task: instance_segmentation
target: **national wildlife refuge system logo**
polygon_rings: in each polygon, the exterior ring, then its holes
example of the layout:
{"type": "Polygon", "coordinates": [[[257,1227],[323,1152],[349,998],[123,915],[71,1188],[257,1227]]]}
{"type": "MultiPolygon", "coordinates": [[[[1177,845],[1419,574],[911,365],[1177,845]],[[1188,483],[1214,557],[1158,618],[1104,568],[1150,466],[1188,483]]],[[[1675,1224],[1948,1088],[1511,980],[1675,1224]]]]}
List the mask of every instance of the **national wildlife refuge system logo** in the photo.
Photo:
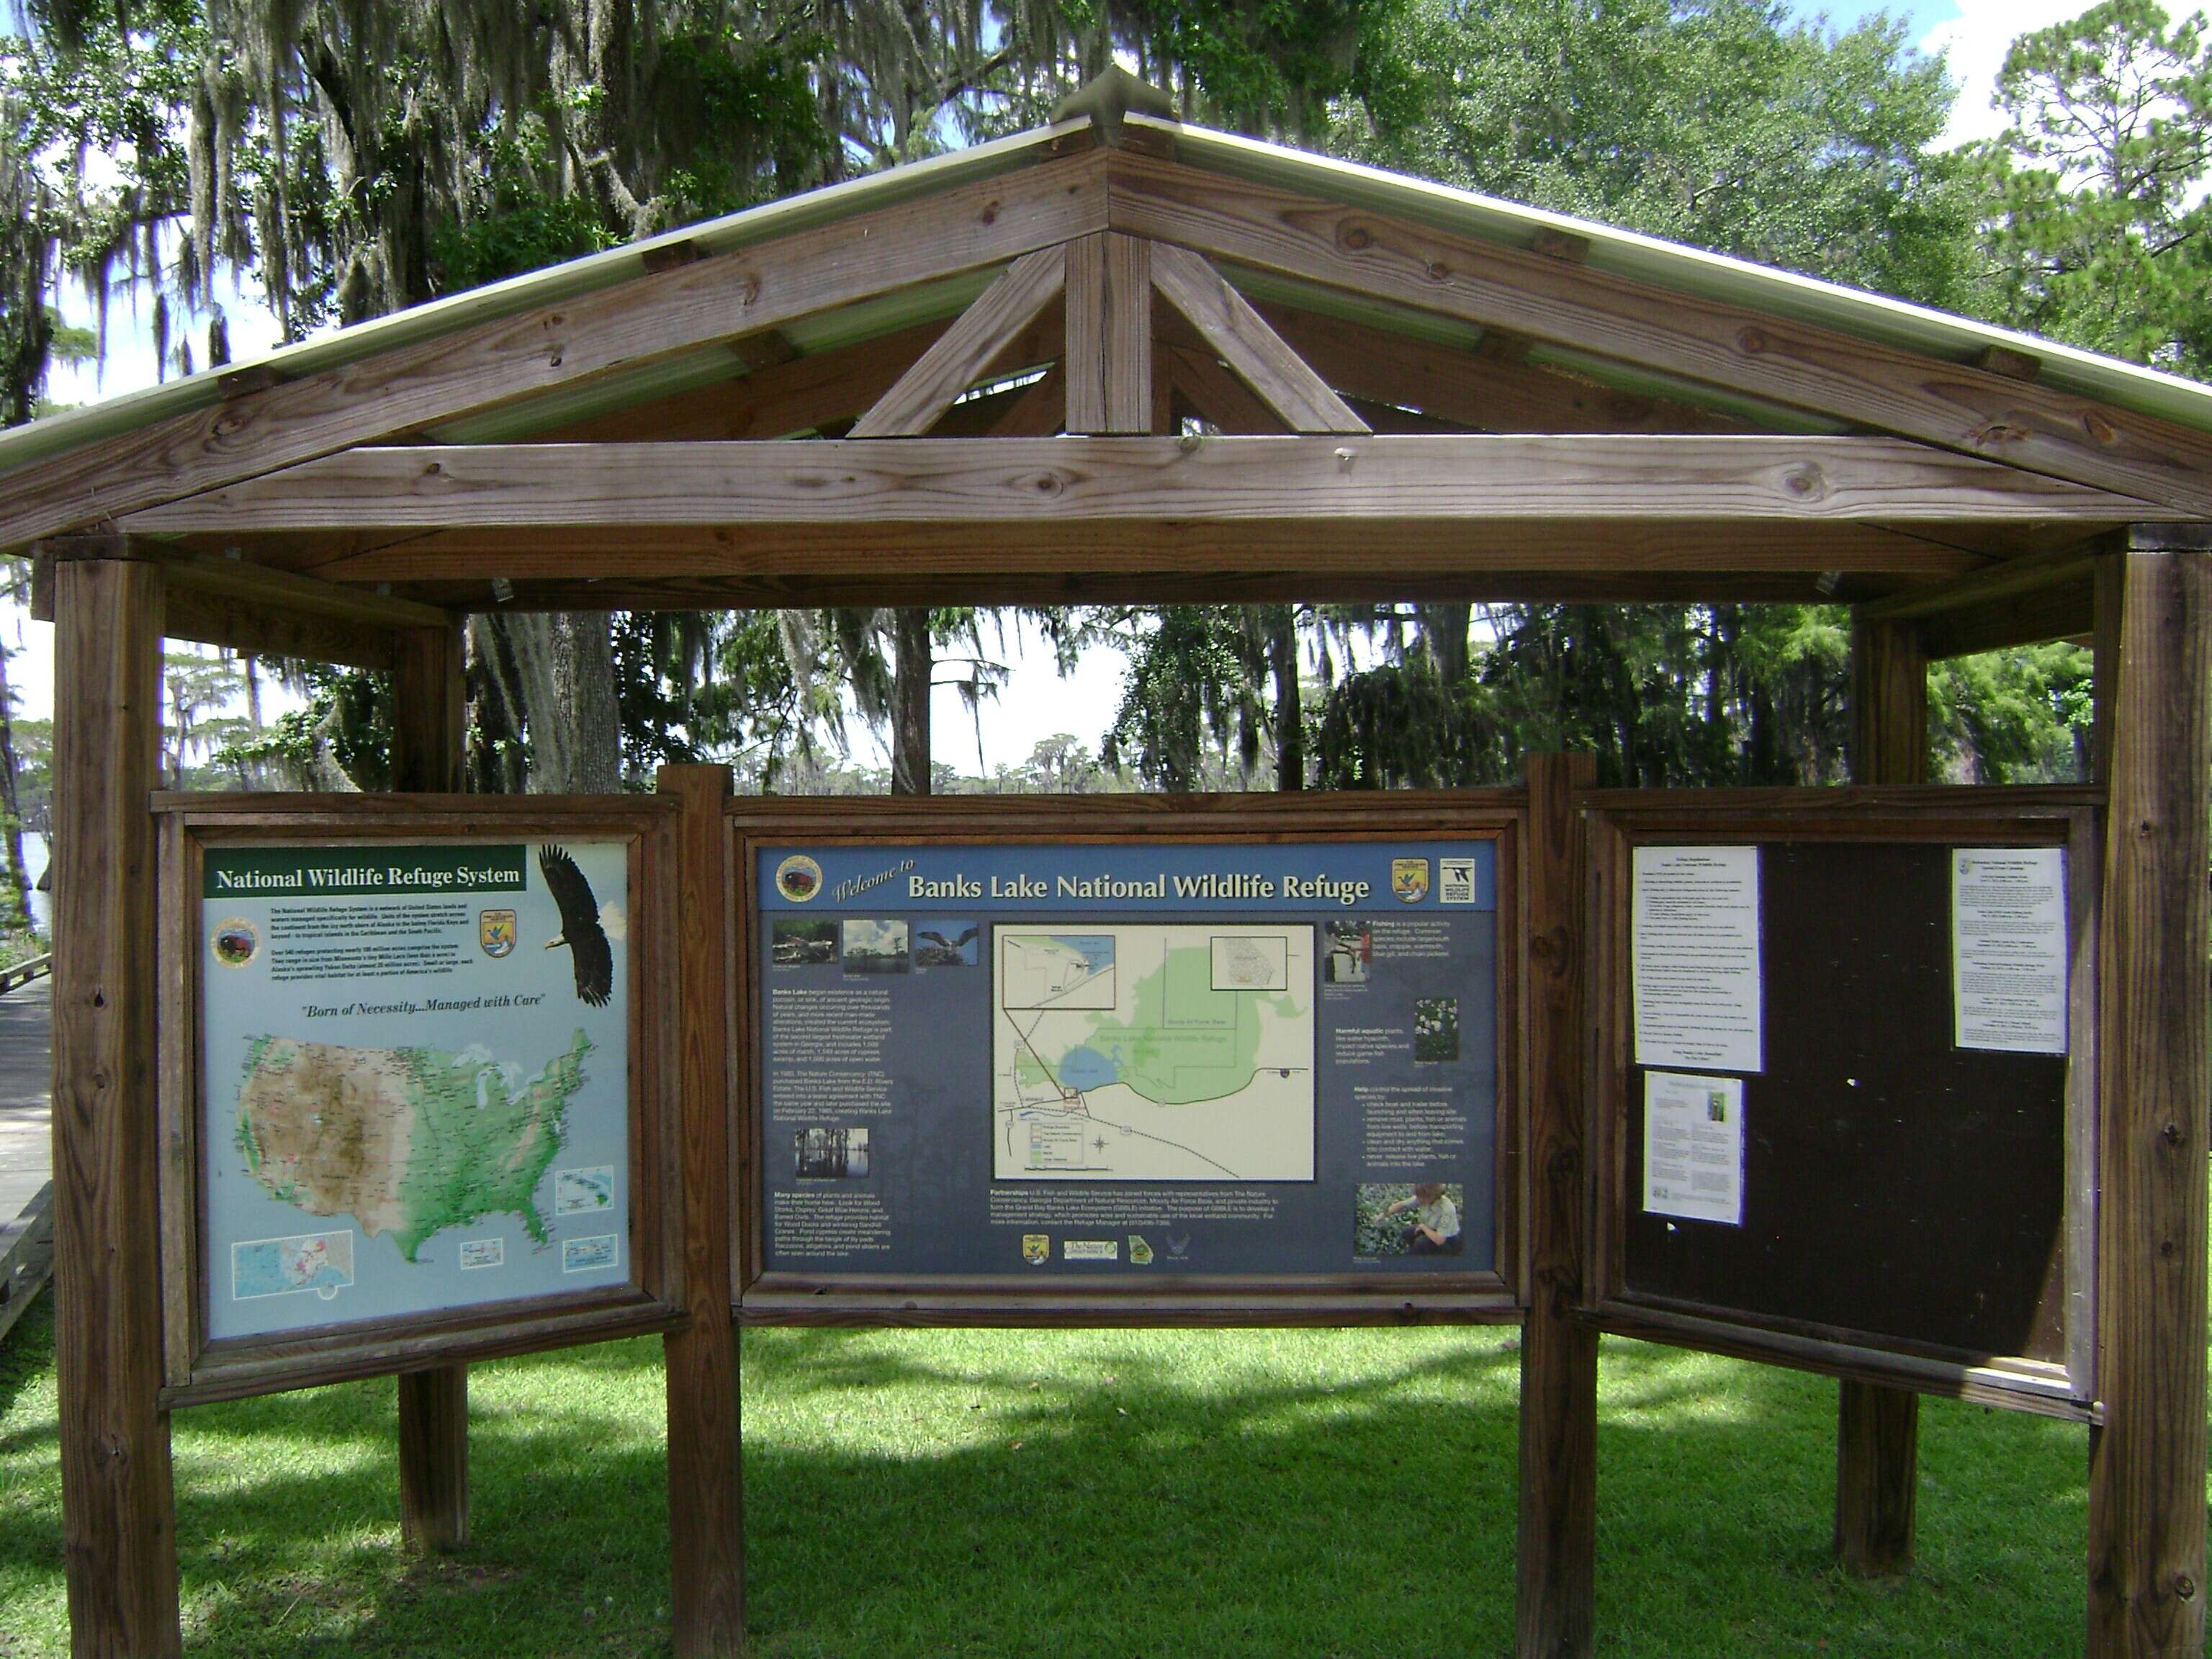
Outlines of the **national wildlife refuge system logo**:
{"type": "Polygon", "coordinates": [[[778,890],[787,901],[803,903],[815,897],[821,889],[823,874],[820,866],[811,858],[803,854],[793,854],[782,860],[777,870],[775,881],[778,890]]]}

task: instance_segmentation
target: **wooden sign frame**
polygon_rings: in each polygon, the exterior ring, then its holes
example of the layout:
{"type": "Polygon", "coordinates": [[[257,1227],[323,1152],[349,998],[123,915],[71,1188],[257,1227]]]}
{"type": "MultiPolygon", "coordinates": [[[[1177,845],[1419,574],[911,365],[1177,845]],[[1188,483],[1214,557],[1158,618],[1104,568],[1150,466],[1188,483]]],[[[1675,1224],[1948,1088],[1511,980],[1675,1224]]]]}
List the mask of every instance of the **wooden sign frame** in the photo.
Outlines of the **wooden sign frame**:
{"type": "Polygon", "coordinates": [[[726,812],[732,898],[728,959],[737,1133],[732,1140],[732,1281],[739,1322],[761,1325],[1108,1326],[1200,1327],[1502,1322],[1517,1320],[1525,1302],[1522,1149],[1525,1119],[1522,842],[1526,833],[1526,791],[1499,789],[1359,795],[803,799],[732,799],[726,812]],[[1497,1054],[1494,1271],[1429,1274],[1191,1275],[1122,1286],[994,1276],[823,1274],[764,1271],[763,1219],[757,1197],[765,1132],[762,1057],[751,1035],[759,1026],[754,850],[766,845],[1081,843],[1123,841],[1263,843],[1320,840],[1486,840],[1496,847],[1497,1054]]]}
{"type": "Polygon", "coordinates": [[[1594,1022],[1591,1233],[1586,1306],[1607,1331],[2080,1421],[2094,1417],[2096,1392],[2097,910],[2101,884],[2101,791],[2086,787],[1911,787],[1713,791],[1589,791],[1579,797],[1589,832],[1589,922],[1594,1022]],[[2063,1359],[2039,1359],[1942,1347],[1769,1315],[1643,1295],[1629,1287],[1626,1237],[1638,1199],[1628,1179],[1634,1043],[1630,930],[1632,849],[1650,843],[1790,845],[1815,843],[2057,847],[2068,854],[2069,1046],[2064,1086],[2063,1359]]]}
{"type": "Polygon", "coordinates": [[[673,1328],[683,1318],[680,1262],[681,1196],[676,1158],[678,1113],[675,964],[675,802],[647,796],[605,798],[161,793],[155,798],[160,878],[160,1170],[165,1406],[235,1397],[673,1328]],[[209,1289],[203,1254],[205,1205],[200,1153],[203,862],[210,849],[270,846],[483,842],[617,839],[628,842],[629,881],[629,1232],[627,1283],[261,1336],[210,1339],[206,1331],[209,1289]]]}

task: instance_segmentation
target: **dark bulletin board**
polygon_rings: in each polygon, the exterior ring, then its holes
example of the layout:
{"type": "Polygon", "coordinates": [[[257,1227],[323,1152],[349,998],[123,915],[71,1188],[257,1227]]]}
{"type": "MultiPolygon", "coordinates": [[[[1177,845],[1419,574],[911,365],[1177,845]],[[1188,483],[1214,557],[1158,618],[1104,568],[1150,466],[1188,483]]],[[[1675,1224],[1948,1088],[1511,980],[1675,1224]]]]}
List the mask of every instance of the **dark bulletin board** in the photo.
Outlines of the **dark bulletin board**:
{"type": "MultiPolygon", "coordinates": [[[[2067,823],[2046,820],[2038,834],[2017,824],[1747,834],[1723,824],[1632,830],[1618,837],[1612,939],[1617,948],[1611,1100],[1613,1236],[1607,1290],[1611,1299],[1765,1327],[1806,1338],[1974,1366],[2001,1359],[2069,1365],[2070,1313],[2084,1276],[2069,1200],[2081,1170],[2068,1057],[1979,1051],[1954,1046],[1950,848],[2069,840],[2067,823]],[[1765,1071],[1744,1077],[1743,1225],[1733,1226],[1644,1212],[1644,1067],[1634,1063],[1626,927],[1632,845],[1703,842],[1759,845],[1765,1071]]],[[[2069,1014],[2069,1042],[2076,1058],[2087,1052],[2079,986],[2069,1014]]],[[[2078,934],[2083,859],[2069,857],[2068,884],[2078,934]]]]}

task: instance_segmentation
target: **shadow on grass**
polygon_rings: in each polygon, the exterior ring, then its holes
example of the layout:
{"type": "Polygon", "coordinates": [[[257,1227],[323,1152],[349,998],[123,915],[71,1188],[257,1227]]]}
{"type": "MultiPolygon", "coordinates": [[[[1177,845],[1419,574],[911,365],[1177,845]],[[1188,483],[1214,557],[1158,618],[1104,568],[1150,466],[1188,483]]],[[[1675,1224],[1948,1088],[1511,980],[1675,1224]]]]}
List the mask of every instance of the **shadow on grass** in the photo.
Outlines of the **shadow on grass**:
{"type": "MultiPolygon", "coordinates": [[[[1273,1333],[770,1333],[747,1336],[745,1475],[754,1655],[1387,1656],[1503,1655],[1511,1651],[1517,1361],[1507,1332],[1273,1333]]],[[[412,1564],[399,1555],[389,1381],[198,1409],[175,1419],[188,1642],[198,1654],[644,1655],[666,1652],[667,1540],[659,1344],[635,1342],[479,1368],[471,1380],[475,1543],[453,1560],[412,1564]]],[[[1834,1386],[1814,1379],[1629,1343],[1607,1345],[1601,1432],[1600,1651],[1632,1656],[2063,1654],[2080,1646],[2083,1489],[2081,1431],[1936,1403],[1923,1435],[1922,1570],[1899,1586],[1854,1583],[1828,1563],[1834,1386]]],[[[50,1504],[0,1505],[0,1585],[58,1578],[50,1504]]],[[[12,1473],[30,1460],[21,1413],[0,1423],[12,1473]]]]}

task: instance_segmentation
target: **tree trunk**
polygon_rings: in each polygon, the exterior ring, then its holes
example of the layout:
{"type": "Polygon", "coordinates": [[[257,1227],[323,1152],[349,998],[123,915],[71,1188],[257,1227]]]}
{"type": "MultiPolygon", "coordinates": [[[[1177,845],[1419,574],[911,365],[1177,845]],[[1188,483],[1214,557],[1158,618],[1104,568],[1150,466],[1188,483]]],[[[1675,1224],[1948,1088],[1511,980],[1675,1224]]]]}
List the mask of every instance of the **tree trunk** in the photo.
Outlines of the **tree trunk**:
{"type": "Polygon", "coordinates": [[[891,714],[893,732],[891,793],[899,795],[928,795],[932,782],[931,682],[934,662],[928,609],[921,607],[900,608],[896,613],[895,672],[891,714]]]}
{"type": "Polygon", "coordinates": [[[1413,607],[1421,631],[1422,645],[1440,679],[1446,686],[1455,686],[1465,678],[1470,667],[1469,635],[1473,606],[1468,604],[1427,604],[1413,607]]]}
{"type": "Polygon", "coordinates": [[[621,789],[621,736],[609,617],[602,613],[502,613],[498,619],[512,651],[528,763],[526,787],[531,793],[613,794],[621,789]]]}
{"type": "Polygon", "coordinates": [[[1267,659],[1273,689],[1277,786],[1278,791],[1300,791],[1305,787],[1305,759],[1297,653],[1295,607],[1287,605],[1266,607],[1264,614],[1267,659]]]}

